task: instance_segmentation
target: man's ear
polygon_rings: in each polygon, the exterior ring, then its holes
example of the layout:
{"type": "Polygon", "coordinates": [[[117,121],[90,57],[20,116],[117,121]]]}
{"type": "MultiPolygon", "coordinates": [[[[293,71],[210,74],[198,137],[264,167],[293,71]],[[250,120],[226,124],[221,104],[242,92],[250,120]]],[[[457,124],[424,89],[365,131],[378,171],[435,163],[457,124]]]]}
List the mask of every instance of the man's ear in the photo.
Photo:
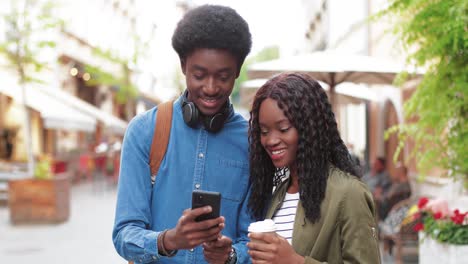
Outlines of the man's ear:
{"type": "Polygon", "coordinates": [[[186,75],[186,61],[184,59],[180,59],[180,63],[181,69],[184,75],[186,75]]]}
{"type": "Polygon", "coordinates": [[[239,69],[236,74],[236,79],[239,77],[240,73],[240,69],[239,69]]]}
{"type": "Polygon", "coordinates": [[[239,67],[238,68],[236,74],[236,80],[240,75],[240,74],[242,66],[241,66],[239,67]]]}
{"type": "Polygon", "coordinates": [[[240,76],[241,70],[244,63],[244,59],[243,61],[237,63],[239,64],[236,75],[236,79],[240,76]]]}

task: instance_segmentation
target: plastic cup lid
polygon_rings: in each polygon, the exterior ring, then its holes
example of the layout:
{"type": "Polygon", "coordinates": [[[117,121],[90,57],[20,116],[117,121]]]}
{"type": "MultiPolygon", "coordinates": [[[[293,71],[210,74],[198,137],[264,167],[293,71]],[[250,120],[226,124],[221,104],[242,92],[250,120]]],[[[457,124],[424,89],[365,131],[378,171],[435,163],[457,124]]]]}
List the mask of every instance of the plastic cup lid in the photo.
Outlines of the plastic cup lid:
{"type": "Polygon", "coordinates": [[[263,221],[258,221],[250,224],[248,228],[248,231],[251,232],[272,232],[276,231],[276,226],[274,221],[270,219],[267,219],[263,221]]]}

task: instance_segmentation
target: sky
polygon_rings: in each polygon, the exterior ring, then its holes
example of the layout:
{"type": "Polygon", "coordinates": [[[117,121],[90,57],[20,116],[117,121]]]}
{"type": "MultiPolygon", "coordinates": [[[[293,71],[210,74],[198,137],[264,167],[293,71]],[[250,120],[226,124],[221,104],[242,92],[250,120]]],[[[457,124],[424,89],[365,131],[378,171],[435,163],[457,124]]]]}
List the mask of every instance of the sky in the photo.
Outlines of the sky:
{"type": "MultiPolygon", "coordinates": [[[[218,4],[230,6],[236,10],[248,23],[252,34],[253,42],[252,53],[257,52],[266,46],[278,44],[286,44],[298,36],[297,31],[300,28],[293,25],[303,25],[301,22],[302,15],[293,15],[301,12],[300,8],[301,0],[287,0],[289,1],[279,0],[274,1],[268,0],[208,0],[194,0],[193,2],[197,4],[218,4]]],[[[299,35],[302,37],[303,33],[299,35]]]]}
{"type": "MultiPolygon", "coordinates": [[[[303,35],[303,28],[296,25],[304,25],[301,7],[301,0],[276,1],[264,0],[193,0],[194,5],[211,4],[217,4],[229,6],[235,9],[248,23],[251,31],[253,44],[250,55],[254,54],[268,46],[277,45],[290,49],[299,43],[303,35]]],[[[171,37],[176,24],[180,17],[180,13],[175,7],[174,0],[168,1],[152,1],[151,6],[147,8],[154,11],[153,15],[157,25],[155,40],[157,47],[153,49],[153,57],[158,59],[150,66],[153,72],[158,76],[157,91],[158,96],[164,100],[175,94],[171,87],[173,83],[173,73],[179,70],[179,63],[176,53],[172,50],[171,43],[171,37]]]]}

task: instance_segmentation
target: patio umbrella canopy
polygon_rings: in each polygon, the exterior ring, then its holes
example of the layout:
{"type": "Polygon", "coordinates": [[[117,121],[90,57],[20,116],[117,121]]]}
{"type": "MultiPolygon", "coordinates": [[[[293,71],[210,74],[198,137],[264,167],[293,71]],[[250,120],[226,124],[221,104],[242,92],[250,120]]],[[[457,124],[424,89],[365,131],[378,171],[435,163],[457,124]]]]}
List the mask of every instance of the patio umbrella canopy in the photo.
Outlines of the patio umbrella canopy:
{"type": "Polygon", "coordinates": [[[411,73],[413,78],[420,76],[423,72],[410,71],[402,64],[400,65],[384,59],[364,55],[352,54],[329,50],[330,51],[323,51],[298,55],[254,64],[249,67],[248,72],[249,79],[271,78],[272,76],[282,72],[300,72],[308,74],[317,80],[325,83],[329,86],[330,102],[334,107],[334,97],[336,85],[346,82],[350,82],[360,84],[392,84],[394,79],[397,74],[405,70],[411,73]]]}

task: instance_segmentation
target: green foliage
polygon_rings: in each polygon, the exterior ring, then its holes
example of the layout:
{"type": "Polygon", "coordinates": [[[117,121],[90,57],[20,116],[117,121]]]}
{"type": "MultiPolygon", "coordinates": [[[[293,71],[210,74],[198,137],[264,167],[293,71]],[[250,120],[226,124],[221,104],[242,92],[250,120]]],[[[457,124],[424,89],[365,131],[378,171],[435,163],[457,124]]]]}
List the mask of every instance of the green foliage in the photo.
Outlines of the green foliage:
{"type": "Polygon", "coordinates": [[[55,17],[51,13],[55,5],[53,1],[25,0],[21,1],[11,1],[11,12],[4,14],[3,17],[6,27],[5,41],[0,44],[0,54],[5,55],[11,65],[16,71],[19,77],[19,82],[22,84],[33,82],[43,82],[35,76],[41,71],[48,66],[48,62],[40,60],[40,53],[47,48],[53,48],[57,45],[54,41],[41,39],[41,35],[50,30],[58,28],[63,25],[63,21],[55,17]]]}
{"type": "MultiPolygon", "coordinates": [[[[86,84],[91,86],[100,85],[107,85],[111,87],[117,87],[116,99],[118,103],[122,104],[126,103],[129,99],[135,99],[138,95],[138,91],[136,87],[130,82],[128,78],[130,78],[129,73],[121,77],[115,75],[111,73],[107,72],[99,67],[94,66],[90,65],[85,65],[85,71],[91,74],[91,77],[89,81],[86,81],[86,84]]],[[[123,71],[127,70],[126,65],[122,63],[123,71]]]]}
{"type": "Polygon", "coordinates": [[[243,65],[240,72],[239,76],[236,81],[231,97],[233,98],[233,101],[238,102],[239,100],[240,87],[242,86],[242,83],[248,80],[247,71],[248,68],[251,64],[259,62],[267,61],[279,58],[279,50],[277,46],[272,46],[270,47],[266,47],[259,52],[255,55],[247,59],[246,60],[243,65]]]}
{"type": "Polygon", "coordinates": [[[84,70],[89,73],[91,74],[91,76],[90,80],[86,82],[86,84],[91,86],[100,85],[109,85],[107,86],[118,85],[119,82],[120,84],[120,79],[119,79],[111,73],[107,72],[99,67],[90,65],[85,65],[84,70]]]}
{"type": "Polygon", "coordinates": [[[123,104],[138,97],[138,88],[132,83],[131,78],[132,71],[131,66],[137,65],[140,59],[145,55],[145,51],[149,49],[151,38],[145,42],[134,32],[132,37],[133,43],[133,52],[129,58],[123,58],[116,55],[110,50],[104,50],[100,48],[94,48],[93,53],[94,55],[117,64],[121,66],[122,70],[120,76],[107,72],[99,67],[90,65],[85,66],[86,71],[91,74],[92,78],[86,83],[90,85],[95,85],[102,84],[117,87],[118,89],[116,96],[117,103],[123,104]]]}
{"type": "Polygon", "coordinates": [[[435,219],[433,213],[428,213],[423,216],[424,233],[429,236],[433,239],[442,243],[446,243],[460,245],[468,245],[468,225],[463,225],[457,224],[452,221],[448,218],[440,219],[435,219]]]}
{"type": "Polygon", "coordinates": [[[129,68],[129,61],[118,57],[108,50],[103,50],[99,48],[95,48],[93,51],[94,55],[102,58],[117,64],[121,66],[122,70],[122,74],[120,76],[107,72],[101,68],[97,66],[87,65],[85,67],[86,72],[90,73],[92,78],[86,82],[89,85],[106,85],[110,86],[117,87],[117,91],[116,98],[117,102],[121,104],[125,104],[129,100],[135,99],[138,95],[138,91],[136,87],[132,84],[130,80],[131,76],[131,72],[129,68]]]}
{"type": "Polygon", "coordinates": [[[34,173],[34,177],[38,179],[48,179],[52,178],[52,170],[51,172],[52,161],[51,157],[47,156],[42,156],[38,161],[35,166],[34,173]]]}
{"type": "Polygon", "coordinates": [[[466,122],[468,115],[468,48],[467,35],[468,15],[468,0],[392,0],[388,8],[378,15],[382,17],[396,19],[394,30],[410,54],[408,62],[427,69],[423,79],[412,96],[404,106],[406,118],[417,121],[400,125],[389,130],[388,133],[398,133],[400,141],[405,142],[410,139],[415,141],[415,147],[411,154],[418,161],[418,169],[423,173],[434,167],[441,167],[446,169],[450,172],[450,176],[461,176],[466,183],[468,176],[468,127],[466,122]]]}

